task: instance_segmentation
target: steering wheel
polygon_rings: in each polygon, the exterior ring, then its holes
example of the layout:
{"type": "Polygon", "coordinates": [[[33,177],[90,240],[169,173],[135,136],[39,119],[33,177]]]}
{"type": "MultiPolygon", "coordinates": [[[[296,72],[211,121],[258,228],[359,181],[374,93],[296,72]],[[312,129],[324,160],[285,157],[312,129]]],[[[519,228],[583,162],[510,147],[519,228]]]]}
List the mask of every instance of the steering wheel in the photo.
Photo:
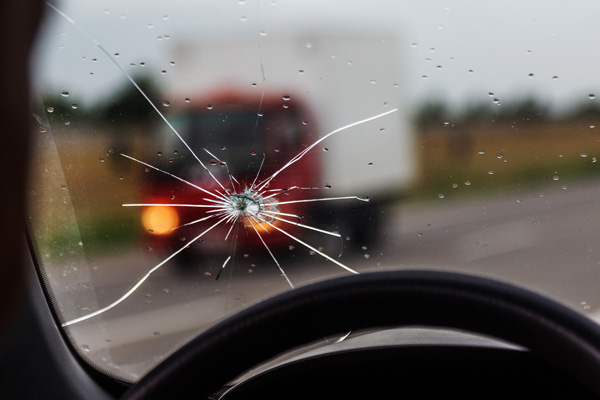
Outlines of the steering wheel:
{"type": "Polygon", "coordinates": [[[486,335],[524,347],[543,359],[569,373],[594,392],[600,395],[600,328],[594,322],[572,310],[544,297],[506,283],[457,273],[426,271],[395,271],[370,273],[327,280],[283,293],[241,311],[217,324],[182,347],[139,381],[125,396],[126,400],[192,397],[207,398],[224,384],[251,368],[288,350],[329,335],[359,329],[381,327],[397,327],[411,325],[451,328],[486,335]]]}

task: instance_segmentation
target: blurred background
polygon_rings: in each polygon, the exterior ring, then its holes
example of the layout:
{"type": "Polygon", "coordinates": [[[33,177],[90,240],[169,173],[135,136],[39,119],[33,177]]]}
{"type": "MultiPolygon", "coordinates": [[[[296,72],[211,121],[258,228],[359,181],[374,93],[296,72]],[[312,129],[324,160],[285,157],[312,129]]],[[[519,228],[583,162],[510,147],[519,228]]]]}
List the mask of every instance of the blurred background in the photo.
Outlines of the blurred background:
{"type": "Polygon", "coordinates": [[[600,258],[596,257],[600,188],[597,182],[600,141],[600,83],[594,39],[600,29],[594,19],[600,6],[588,0],[570,4],[544,1],[519,2],[431,1],[426,2],[237,0],[224,2],[156,1],[63,1],[47,7],[47,22],[39,41],[34,72],[37,100],[32,115],[36,123],[36,154],[31,170],[29,229],[35,255],[62,323],[107,307],[104,313],[66,327],[75,348],[97,368],[126,380],[135,380],[204,327],[255,301],[290,288],[277,263],[294,286],[349,273],[342,265],[360,272],[404,268],[428,268],[458,270],[507,280],[549,295],[595,317],[600,258]],[[232,193],[262,182],[322,137],[341,128],[280,174],[269,186],[280,202],[345,197],[341,199],[283,204],[276,211],[298,216],[293,220],[340,237],[279,221],[275,224],[290,235],[264,230],[264,243],[243,223],[218,227],[196,238],[214,223],[209,220],[181,227],[208,215],[203,208],[182,208],[175,204],[209,204],[193,184],[211,192],[232,193]],[[151,271],[151,275],[121,303],[113,304],[151,271]]]}

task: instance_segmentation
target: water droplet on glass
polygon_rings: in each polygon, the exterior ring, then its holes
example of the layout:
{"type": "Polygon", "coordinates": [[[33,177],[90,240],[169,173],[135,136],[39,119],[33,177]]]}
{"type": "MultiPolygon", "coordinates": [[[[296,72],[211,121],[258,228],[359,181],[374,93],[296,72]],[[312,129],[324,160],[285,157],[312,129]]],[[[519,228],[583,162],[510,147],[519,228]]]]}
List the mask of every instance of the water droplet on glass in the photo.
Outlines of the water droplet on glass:
{"type": "Polygon", "coordinates": [[[494,95],[494,92],[490,92],[487,94],[491,97],[495,96],[494,95]]]}
{"type": "Polygon", "coordinates": [[[70,124],[70,121],[66,121],[63,123],[67,126],[71,125],[70,124]]]}
{"type": "Polygon", "coordinates": [[[488,174],[491,175],[495,174],[494,173],[494,171],[490,169],[489,171],[488,169],[488,174]]]}
{"type": "Polygon", "coordinates": [[[81,346],[81,348],[84,352],[89,353],[90,351],[90,347],[87,345],[85,344],[81,346]]]}
{"type": "Polygon", "coordinates": [[[154,28],[154,25],[152,23],[148,23],[147,26],[148,29],[150,29],[154,28]]]}
{"type": "Polygon", "coordinates": [[[163,155],[164,154],[160,151],[158,151],[157,154],[159,157],[163,155]]]}
{"type": "Polygon", "coordinates": [[[288,95],[283,95],[282,98],[284,101],[288,101],[292,98],[288,95]]]}
{"type": "Polygon", "coordinates": [[[71,108],[75,110],[76,109],[78,109],[78,105],[77,104],[73,104],[72,103],[71,108]]]}
{"type": "Polygon", "coordinates": [[[589,99],[595,99],[596,97],[596,95],[594,94],[590,94],[588,95],[589,99]]]}
{"type": "Polygon", "coordinates": [[[65,91],[63,91],[62,93],[61,91],[61,96],[63,97],[67,97],[69,96],[69,92],[65,91]]]}
{"type": "Polygon", "coordinates": [[[458,186],[458,184],[454,183],[452,184],[452,188],[456,189],[458,186]]]}
{"type": "Polygon", "coordinates": [[[446,196],[442,193],[438,193],[438,197],[441,199],[442,199],[446,196]]]}
{"type": "Polygon", "coordinates": [[[555,181],[557,181],[561,178],[557,175],[554,175],[552,179],[555,181]]]}
{"type": "Polygon", "coordinates": [[[498,98],[494,98],[493,101],[494,104],[499,105],[501,104],[500,100],[498,98]]]}
{"type": "Polygon", "coordinates": [[[120,176],[119,179],[120,180],[124,180],[124,176],[120,176]]]}
{"type": "Polygon", "coordinates": [[[211,273],[210,272],[206,272],[205,271],[204,276],[209,277],[211,276],[211,273]]]}
{"type": "Polygon", "coordinates": [[[50,113],[54,112],[54,108],[52,107],[47,107],[47,112],[50,113]]]}
{"type": "Polygon", "coordinates": [[[470,186],[471,184],[471,182],[470,181],[466,181],[463,183],[467,186],[470,186]]]}
{"type": "Polygon", "coordinates": [[[304,74],[304,70],[303,69],[299,69],[301,70],[298,70],[299,75],[300,74],[304,74]]]}
{"type": "Polygon", "coordinates": [[[187,103],[191,102],[191,99],[190,98],[186,98],[183,100],[187,103]]]}
{"type": "Polygon", "coordinates": [[[376,80],[375,79],[371,79],[370,82],[372,84],[376,84],[376,80]]]}
{"type": "Polygon", "coordinates": [[[174,66],[176,64],[175,61],[170,61],[169,65],[170,64],[172,66],[174,66]]]}
{"type": "Polygon", "coordinates": [[[502,159],[504,157],[503,154],[497,154],[497,156],[495,156],[499,159],[502,159]]]}
{"type": "Polygon", "coordinates": [[[262,30],[258,33],[262,36],[266,36],[267,34],[268,33],[264,30],[262,30]]]}
{"type": "Polygon", "coordinates": [[[102,158],[99,159],[99,161],[102,163],[106,161],[102,158]]]}
{"type": "Polygon", "coordinates": [[[585,158],[587,157],[587,153],[580,153],[580,157],[585,158]]]}
{"type": "Polygon", "coordinates": [[[595,125],[590,125],[589,127],[590,129],[594,129],[595,127],[595,125]]]}
{"type": "Polygon", "coordinates": [[[212,110],[213,109],[213,105],[211,104],[209,104],[205,107],[209,110],[212,110]]]}
{"type": "Polygon", "coordinates": [[[323,151],[325,152],[328,152],[329,150],[329,149],[325,147],[324,149],[323,147],[323,151]]]}
{"type": "Polygon", "coordinates": [[[168,101],[163,101],[163,106],[168,107],[170,106],[170,102],[168,101]]]}
{"type": "Polygon", "coordinates": [[[308,42],[307,44],[306,42],[306,47],[308,48],[312,48],[312,43],[308,42]]]}
{"type": "Polygon", "coordinates": [[[557,77],[556,75],[551,78],[554,80],[558,79],[558,75],[557,77]]]}
{"type": "Polygon", "coordinates": [[[364,254],[364,258],[367,259],[371,258],[370,257],[370,255],[368,254],[364,254]]]}
{"type": "Polygon", "coordinates": [[[533,78],[534,77],[534,73],[530,73],[529,72],[528,77],[533,78]]]}
{"type": "Polygon", "coordinates": [[[167,73],[167,71],[165,70],[161,70],[161,74],[163,74],[163,75],[167,73]]]}

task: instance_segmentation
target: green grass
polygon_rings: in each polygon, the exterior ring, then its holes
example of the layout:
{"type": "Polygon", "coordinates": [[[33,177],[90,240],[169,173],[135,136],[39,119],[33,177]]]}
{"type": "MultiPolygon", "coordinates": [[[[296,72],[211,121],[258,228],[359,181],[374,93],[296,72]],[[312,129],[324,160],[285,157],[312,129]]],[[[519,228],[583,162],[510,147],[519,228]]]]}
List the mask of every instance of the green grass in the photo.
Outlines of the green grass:
{"type": "Polygon", "coordinates": [[[600,175],[600,161],[596,163],[595,158],[600,159],[600,134],[585,125],[579,124],[547,124],[518,129],[508,126],[473,127],[460,133],[469,135],[469,141],[458,142],[465,144],[461,149],[451,140],[456,137],[449,130],[443,129],[421,132],[418,143],[420,166],[420,174],[417,183],[409,194],[411,201],[426,201],[440,198],[449,199],[486,193],[495,194],[508,193],[529,188],[544,188],[561,187],[573,181],[600,175]]]}

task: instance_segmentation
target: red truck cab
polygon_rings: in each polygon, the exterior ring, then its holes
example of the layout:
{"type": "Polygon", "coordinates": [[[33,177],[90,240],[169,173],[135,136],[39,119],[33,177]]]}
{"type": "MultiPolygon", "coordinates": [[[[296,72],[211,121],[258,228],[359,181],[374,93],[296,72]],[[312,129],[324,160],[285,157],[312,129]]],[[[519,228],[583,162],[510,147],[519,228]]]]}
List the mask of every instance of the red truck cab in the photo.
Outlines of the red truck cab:
{"type": "Polygon", "coordinates": [[[186,249],[188,256],[179,255],[175,258],[186,263],[190,255],[223,253],[234,247],[239,251],[259,247],[274,250],[290,246],[291,238],[277,230],[282,229],[295,236],[301,228],[297,225],[311,209],[313,203],[287,203],[295,200],[318,197],[325,189],[326,184],[319,181],[319,149],[313,149],[288,167],[281,169],[299,153],[319,138],[320,132],[307,107],[287,93],[244,93],[225,90],[200,97],[205,101],[186,99],[186,104],[170,113],[167,118],[174,129],[161,129],[163,149],[149,158],[157,161],[146,168],[142,193],[141,224],[146,233],[143,239],[148,248],[168,255],[181,248],[216,223],[224,212],[239,205],[250,213],[242,213],[225,220],[205,233],[186,249]],[[261,217],[247,218],[260,210],[264,211],[261,217]]]}

